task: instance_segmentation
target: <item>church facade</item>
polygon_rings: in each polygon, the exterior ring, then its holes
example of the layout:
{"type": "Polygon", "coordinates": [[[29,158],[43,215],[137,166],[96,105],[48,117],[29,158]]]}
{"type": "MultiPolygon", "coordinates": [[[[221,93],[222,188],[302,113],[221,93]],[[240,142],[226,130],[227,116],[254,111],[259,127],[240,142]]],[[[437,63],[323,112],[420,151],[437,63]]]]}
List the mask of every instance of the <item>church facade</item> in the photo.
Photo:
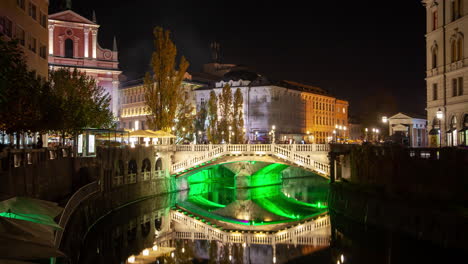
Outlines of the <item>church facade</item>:
{"type": "Polygon", "coordinates": [[[51,70],[64,67],[72,69],[76,69],[95,79],[98,85],[104,88],[111,97],[110,107],[115,117],[117,117],[119,108],[118,101],[119,76],[121,72],[118,67],[118,54],[115,39],[113,49],[106,49],[101,47],[98,42],[98,37],[99,27],[94,16],[92,21],[78,14],[71,10],[64,11],[49,15],[48,26],[48,55],[48,63],[51,70]]]}

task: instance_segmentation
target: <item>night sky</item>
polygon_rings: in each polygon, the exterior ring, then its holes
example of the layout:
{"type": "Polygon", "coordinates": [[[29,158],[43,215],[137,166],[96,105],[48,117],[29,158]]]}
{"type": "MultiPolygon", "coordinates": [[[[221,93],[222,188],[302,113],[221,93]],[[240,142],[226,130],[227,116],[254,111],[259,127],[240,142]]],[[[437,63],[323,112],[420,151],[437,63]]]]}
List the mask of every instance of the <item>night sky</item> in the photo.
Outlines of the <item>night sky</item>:
{"type": "MultiPolygon", "coordinates": [[[[217,40],[221,46],[222,63],[243,64],[262,74],[278,80],[285,79],[318,86],[326,89],[339,98],[349,100],[351,114],[363,115],[365,106],[371,101],[375,103],[381,98],[390,98],[398,103],[394,110],[425,115],[425,9],[419,0],[403,1],[290,1],[232,1],[124,0],[74,0],[72,10],[90,19],[94,8],[100,26],[99,43],[105,48],[112,48],[112,37],[117,37],[121,69],[129,80],[141,77],[149,68],[150,55],[153,50],[153,27],[159,25],[170,30],[180,54],[184,55],[191,64],[189,72],[201,71],[201,65],[211,61],[209,43],[217,40]]],[[[51,0],[51,12],[59,10],[61,0],[51,0]]],[[[388,99],[382,99],[384,103],[388,103],[388,99]]]]}

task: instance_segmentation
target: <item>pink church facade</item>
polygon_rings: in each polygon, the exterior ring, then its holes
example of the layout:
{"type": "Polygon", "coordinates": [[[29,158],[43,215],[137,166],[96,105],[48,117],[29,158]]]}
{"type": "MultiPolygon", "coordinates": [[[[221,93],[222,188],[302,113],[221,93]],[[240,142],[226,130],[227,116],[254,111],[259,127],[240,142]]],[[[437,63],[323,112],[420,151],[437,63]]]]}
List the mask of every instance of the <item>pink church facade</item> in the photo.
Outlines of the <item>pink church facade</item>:
{"type": "Polygon", "coordinates": [[[97,39],[100,25],[70,10],[66,10],[61,12],[49,15],[49,22],[48,26],[49,34],[49,52],[48,61],[50,69],[65,67],[72,68],[76,68],[80,71],[84,72],[96,80],[98,85],[103,87],[107,93],[111,96],[111,102],[110,107],[115,117],[119,116],[118,115],[119,76],[121,72],[118,67],[118,54],[115,39],[113,49],[105,49],[100,46],[97,39]]]}

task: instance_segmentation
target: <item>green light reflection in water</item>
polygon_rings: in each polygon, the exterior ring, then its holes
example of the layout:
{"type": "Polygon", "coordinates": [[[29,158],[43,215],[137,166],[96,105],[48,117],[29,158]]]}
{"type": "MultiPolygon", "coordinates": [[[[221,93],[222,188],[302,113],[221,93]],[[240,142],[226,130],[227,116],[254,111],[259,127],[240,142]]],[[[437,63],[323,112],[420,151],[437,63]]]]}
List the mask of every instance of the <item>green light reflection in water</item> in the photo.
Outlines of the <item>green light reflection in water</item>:
{"type": "Polygon", "coordinates": [[[221,164],[212,166],[195,171],[188,177],[190,191],[186,199],[177,205],[208,220],[213,219],[226,222],[245,225],[260,225],[299,221],[303,219],[309,218],[327,211],[328,181],[318,176],[310,176],[306,178],[291,180],[281,183],[282,171],[288,168],[288,165],[280,164],[268,164],[250,175],[251,185],[260,187],[241,189],[235,189],[235,174],[221,164]],[[251,204],[251,218],[238,218],[238,212],[239,205],[251,204]]]}

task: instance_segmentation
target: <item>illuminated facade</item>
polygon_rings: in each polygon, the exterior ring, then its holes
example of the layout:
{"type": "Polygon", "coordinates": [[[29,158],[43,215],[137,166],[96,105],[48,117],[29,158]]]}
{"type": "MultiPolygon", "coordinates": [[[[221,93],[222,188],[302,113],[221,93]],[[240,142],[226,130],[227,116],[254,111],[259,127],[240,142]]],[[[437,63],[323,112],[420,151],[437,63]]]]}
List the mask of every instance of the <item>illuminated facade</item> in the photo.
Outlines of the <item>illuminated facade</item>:
{"type": "Polygon", "coordinates": [[[51,69],[59,67],[75,68],[85,73],[95,79],[98,85],[104,88],[107,93],[111,96],[111,102],[110,107],[115,116],[118,116],[118,98],[119,76],[121,72],[118,68],[118,55],[115,38],[114,41],[114,46],[112,50],[102,48],[97,41],[99,27],[94,17],[92,21],[70,10],[49,15],[49,23],[48,27],[49,35],[48,61],[51,69]]]}
{"type": "MultiPolygon", "coordinates": [[[[272,82],[265,77],[249,71],[242,67],[232,67],[227,70],[223,67],[217,67],[223,70],[221,80],[209,85],[195,90],[197,107],[205,104],[209,99],[212,89],[218,96],[225,84],[230,84],[233,94],[238,89],[242,91],[244,102],[243,113],[247,139],[253,141],[271,142],[272,138],[269,134],[275,126],[275,142],[292,140],[321,143],[331,141],[336,124],[342,127],[348,126],[348,102],[337,99],[329,94],[324,89],[289,81],[272,82]]],[[[342,137],[347,137],[347,131],[343,130],[342,137]]]]}
{"type": "Polygon", "coordinates": [[[427,119],[429,123],[431,146],[446,146],[467,145],[468,129],[468,91],[466,83],[468,76],[468,60],[466,55],[467,43],[463,36],[468,34],[468,0],[453,0],[447,1],[423,0],[426,10],[427,18],[426,51],[427,63],[426,74],[427,96],[427,119]],[[438,119],[436,115],[439,109],[442,113],[442,119],[438,119]]]}
{"type": "MultiPolygon", "coordinates": [[[[123,129],[137,130],[140,129],[149,129],[146,120],[146,116],[150,114],[149,109],[145,101],[145,91],[143,81],[144,80],[140,79],[138,80],[130,81],[123,84],[122,87],[119,91],[119,110],[118,114],[120,122],[119,127],[123,129]]],[[[189,92],[189,98],[192,99],[192,103],[195,107],[195,98],[191,92],[199,85],[190,81],[191,76],[186,73],[185,80],[182,84],[186,92],[189,92]]]]}
{"type": "Polygon", "coordinates": [[[8,39],[17,39],[24,52],[28,69],[36,72],[37,76],[48,79],[48,63],[47,59],[48,39],[48,12],[49,0],[2,0],[0,3],[0,36],[4,36],[8,39]]]}

